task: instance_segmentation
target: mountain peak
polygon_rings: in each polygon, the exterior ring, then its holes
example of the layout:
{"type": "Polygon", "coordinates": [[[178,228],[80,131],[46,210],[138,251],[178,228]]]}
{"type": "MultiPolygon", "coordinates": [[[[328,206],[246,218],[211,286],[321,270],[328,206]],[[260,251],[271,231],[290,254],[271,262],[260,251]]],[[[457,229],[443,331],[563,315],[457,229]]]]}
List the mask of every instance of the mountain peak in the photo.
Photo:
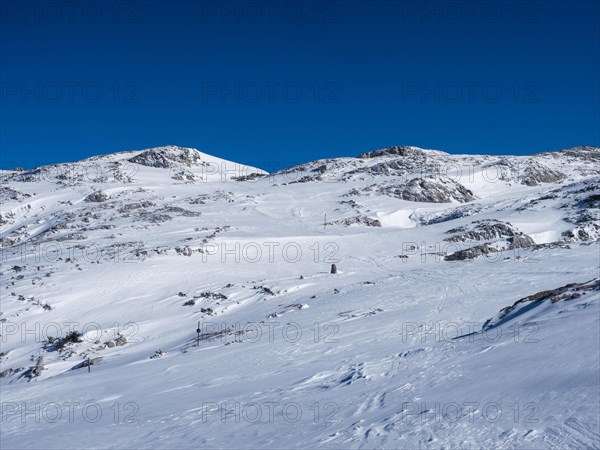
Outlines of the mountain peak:
{"type": "Polygon", "coordinates": [[[357,158],[364,159],[386,156],[418,157],[424,157],[428,153],[433,152],[439,154],[445,154],[447,153],[436,150],[428,150],[413,146],[393,146],[390,147],[373,151],[364,153],[358,156],[357,158]]]}
{"type": "Polygon", "coordinates": [[[168,145],[169,146],[157,147],[145,150],[128,160],[128,161],[145,166],[159,168],[167,168],[172,167],[173,163],[180,163],[189,166],[196,164],[202,161],[201,153],[195,149],[168,145]]]}

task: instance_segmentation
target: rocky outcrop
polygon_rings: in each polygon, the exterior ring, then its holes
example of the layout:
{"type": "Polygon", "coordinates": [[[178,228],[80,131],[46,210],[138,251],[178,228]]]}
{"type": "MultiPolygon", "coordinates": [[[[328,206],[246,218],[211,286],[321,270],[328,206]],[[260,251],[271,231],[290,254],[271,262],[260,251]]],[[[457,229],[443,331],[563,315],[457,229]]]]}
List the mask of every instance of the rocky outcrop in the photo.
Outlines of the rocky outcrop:
{"type": "Polygon", "coordinates": [[[89,358],[72,367],[71,370],[77,370],[83,368],[89,367],[100,364],[104,358],[100,357],[95,357],[93,358],[89,358]]]}
{"type": "Polygon", "coordinates": [[[525,234],[520,234],[509,239],[509,245],[508,249],[511,250],[519,248],[526,248],[535,245],[534,240],[529,236],[525,234]]]}
{"type": "Polygon", "coordinates": [[[172,167],[174,163],[178,163],[190,166],[201,163],[201,157],[199,152],[193,149],[173,146],[168,146],[164,147],[160,147],[147,150],[129,159],[128,161],[134,163],[150,167],[159,168],[168,168],[172,167]]]}
{"type": "Polygon", "coordinates": [[[561,234],[563,241],[568,242],[575,242],[580,241],[584,242],[589,241],[596,241],[600,240],[600,223],[596,220],[576,227],[570,230],[565,231],[561,234]]]}
{"type": "Polygon", "coordinates": [[[358,156],[357,158],[362,159],[367,159],[380,157],[385,156],[396,156],[401,157],[420,158],[424,158],[426,154],[423,150],[417,147],[409,146],[392,146],[392,147],[364,153],[358,156]]]}
{"type": "Polygon", "coordinates": [[[484,245],[476,246],[471,248],[460,250],[444,257],[445,261],[456,261],[469,260],[492,253],[498,252],[498,249],[487,244],[482,244],[484,245]]]}
{"type": "Polygon", "coordinates": [[[25,378],[29,381],[31,381],[35,378],[39,377],[45,368],[43,365],[43,358],[41,356],[37,358],[35,365],[30,367],[24,372],[22,374],[19,378],[25,378]]]}
{"type": "Polygon", "coordinates": [[[498,326],[515,317],[529,305],[537,304],[548,301],[552,303],[556,303],[560,301],[571,301],[579,298],[587,292],[600,291],[600,279],[596,279],[582,283],[573,283],[554,289],[542,291],[532,295],[523,298],[519,300],[512,305],[501,309],[495,317],[488,320],[483,325],[482,330],[490,329],[498,326]]]}
{"type": "Polygon", "coordinates": [[[380,220],[370,218],[366,216],[358,216],[356,217],[352,217],[338,220],[329,222],[328,221],[327,225],[336,225],[349,226],[358,224],[360,225],[364,225],[372,227],[382,227],[380,220]]]}
{"type": "Polygon", "coordinates": [[[21,372],[25,369],[21,367],[19,368],[10,368],[6,369],[1,372],[0,373],[0,378],[5,378],[17,373],[21,372]]]}
{"type": "Polygon", "coordinates": [[[560,181],[566,178],[566,175],[561,172],[551,169],[537,162],[531,161],[524,166],[522,171],[520,171],[518,178],[521,183],[528,186],[535,186],[544,183],[552,183],[560,181]]]}
{"type": "Polygon", "coordinates": [[[436,179],[414,178],[405,183],[393,185],[384,186],[378,189],[380,193],[403,200],[417,202],[440,203],[449,203],[453,201],[461,203],[469,202],[475,199],[474,195],[470,190],[450,179],[441,177],[436,179]]]}
{"type": "Polygon", "coordinates": [[[171,178],[174,180],[178,181],[193,182],[197,181],[197,179],[194,174],[188,171],[181,171],[174,174],[171,178]]]}
{"type": "Polygon", "coordinates": [[[455,235],[443,240],[450,242],[464,242],[470,240],[488,240],[512,237],[520,233],[509,223],[496,220],[473,221],[474,227],[464,226],[448,230],[447,233],[456,233],[455,235]]]}
{"type": "Polygon", "coordinates": [[[98,191],[90,194],[84,199],[85,202],[98,203],[104,202],[108,200],[109,196],[108,195],[98,191]]]}

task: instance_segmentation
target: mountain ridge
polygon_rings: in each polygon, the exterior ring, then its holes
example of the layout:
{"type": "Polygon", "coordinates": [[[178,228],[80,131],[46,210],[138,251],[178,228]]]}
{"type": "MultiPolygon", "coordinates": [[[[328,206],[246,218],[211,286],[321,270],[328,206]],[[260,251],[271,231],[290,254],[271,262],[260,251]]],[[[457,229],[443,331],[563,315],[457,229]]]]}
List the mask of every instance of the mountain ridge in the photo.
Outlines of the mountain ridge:
{"type": "Polygon", "coordinates": [[[599,304],[600,256],[600,167],[595,163],[597,148],[521,157],[454,155],[407,147],[377,150],[364,157],[318,160],[270,173],[182,147],[168,146],[108,155],[26,171],[2,171],[0,213],[0,387],[2,391],[2,441],[4,446],[70,448],[85,433],[88,446],[105,447],[110,431],[112,448],[197,446],[257,448],[465,447],[555,448],[600,445],[598,406],[589,400],[600,396],[599,304]],[[85,414],[88,403],[103,414],[96,422],[85,414]],[[58,407],[62,418],[34,413],[58,407]],[[554,293],[559,301],[536,302],[554,293]],[[457,417],[444,413],[457,406],[461,407],[457,417]],[[66,404],[76,405],[72,422],[66,404]],[[261,418],[247,415],[259,406],[261,418]]]}
{"type": "MultiPolygon", "coordinates": [[[[471,153],[451,153],[435,149],[430,149],[409,145],[395,145],[387,147],[369,151],[353,156],[343,156],[331,158],[318,159],[302,163],[296,165],[299,166],[320,161],[330,161],[338,159],[348,159],[350,158],[361,159],[383,156],[407,156],[410,154],[421,154],[428,155],[474,157],[478,156],[483,157],[487,156],[491,157],[524,158],[535,156],[542,156],[555,155],[558,153],[568,154],[574,157],[583,152],[584,156],[588,152],[595,156],[595,153],[600,153],[600,147],[583,145],[564,148],[556,150],[537,152],[526,155],[471,153]]],[[[26,170],[19,167],[18,171],[31,171],[42,168],[66,164],[74,164],[100,160],[106,157],[113,157],[130,154],[136,154],[148,151],[164,151],[193,150],[199,153],[201,157],[205,157],[223,159],[218,156],[206,153],[196,148],[168,144],[160,146],[141,149],[127,150],[94,155],[78,160],[53,163],[40,165],[26,170]]],[[[0,168],[0,172],[11,172],[16,170],[0,168]]],[[[244,164],[229,160],[222,160],[244,165],[244,164]]]]}

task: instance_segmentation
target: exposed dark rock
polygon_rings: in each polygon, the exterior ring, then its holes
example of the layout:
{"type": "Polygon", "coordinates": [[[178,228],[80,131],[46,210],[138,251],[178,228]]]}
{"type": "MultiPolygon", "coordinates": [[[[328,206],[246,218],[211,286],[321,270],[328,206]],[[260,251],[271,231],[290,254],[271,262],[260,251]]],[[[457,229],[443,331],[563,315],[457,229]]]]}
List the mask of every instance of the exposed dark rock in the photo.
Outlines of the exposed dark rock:
{"type": "Polygon", "coordinates": [[[43,356],[42,358],[41,356],[37,358],[35,366],[30,367],[22,374],[20,378],[25,378],[29,380],[30,381],[37,377],[41,375],[42,371],[46,369],[45,368],[42,363],[43,361],[43,356]]]}
{"type": "Polygon", "coordinates": [[[162,214],[153,212],[154,213],[145,213],[140,216],[140,218],[150,223],[163,223],[169,221],[173,219],[170,215],[166,214],[162,214]]]}
{"type": "Polygon", "coordinates": [[[141,201],[143,202],[136,203],[132,203],[124,205],[120,208],[119,207],[119,212],[121,213],[125,213],[133,210],[142,209],[146,209],[151,207],[155,204],[149,201],[141,201]]]}
{"type": "Polygon", "coordinates": [[[323,179],[321,175],[306,175],[298,179],[287,182],[289,183],[284,183],[284,185],[287,184],[303,183],[317,181],[323,181],[323,179]]]}
{"type": "Polygon", "coordinates": [[[364,153],[358,156],[357,158],[362,159],[366,159],[379,157],[386,156],[394,156],[416,158],[425,158],[425,152],[421,149],[416,147],[408,146],[393,146],[388,148],[364,153]]]}
{"type": "Polygon", "coordinates": [[[329,222],[328,221],[327,225],[339,225],[348,226],[358,224],[364,225],[372,227],[382,227],[380,220],[370,218],[366,216],[358,216],[356,217],[347,218],[329,222]]]}
{"type": "Polygon", "coordinates": [[[0,185],[0,200],[3,202],[12,201],[10,200],[19,201],[31,197],[31,194],[25,193],[20,192],[7,186],[0,185]]]}
{"type": "Polygon", "coordinates": [[[575,242],[580,241],[584,242],[589,241],[598,241],[600,238],[600,223],[597,221],[590,221],[589,223],[561,233],[562,238],[566,242],[575,242]]]}
{"type": "Polygon", "coordinates": [[[0,378],[5,378],[10,376],[13,374],[18,373],[24,370],[24,368],[20,367],[22,368],[10,368],[6,369],[1,372],[0,373],[0,378]]]}
{"type": "Polygon", "coordinates": [[[531,237],[525,234],[520,234],[509,239],[509,245],[508,249],[511,250],[519,248],[526,248],[535,245],[535,243],[531,237]]]}
{"type": "Polygon", "coordinates": [[[546,152],[541,155],[547,155],[554,156],[557,154],[565,155],[570,157],[579,159],[585,162],[590,162],[594,164],[589,167],[596,167],[596,172],[600,164],[600,148],[591,146],[578,146],[570,148],[561,150],[560,152],[546,152]]]}
{"type": "Polygon", "coordinates": [[[192,255],[193,251],[189,246],[185,246],[183,247],[179,246],[175,248],[176,253],[184,256],[188,256],[188,257],[192,255]]]}
{"type": "Polygon", "coordinates": [[[560,172],[548,168],[538,163],[530,162],[525,167],[522,174],[519,177],[521,183],[530,186],[535,186],[544,183],[552,183],[560,181],[567,177],[566,175],[560,172]]]}
{"type": "Polygon", "coordinates": [[[98,203],[107,201],[109,198],[109,196],[101,192],[96,192],[89,194],[84,200],[84,201],[89,202],[98,203]]]}
{"type": "Polygon", "coordinates": [[[195,298],[202,298],[216,300],[225,300],[228,298],[224,294],[211,292],[202,292],[195,298]]]}
{"type": "Polygon", "coordinates": [[[100,364],[104,358],[100,357],[95,357],[93,358],[89,358],[79,363],[71,368],[71,370],[76,370],[100,364]]]}
{"type": "Polygon", "coordinates": [[[81,335],[78,331],[72,331],[62,338],[48,337],[44,347],[48,352],[55,351],[61,352],[64,350],[70,345],[82,342],[81,335]]]}
{"type": "Polygon", "coordinates": [[[389,185],[378,188],[378,192],[393,197],[404,200],[418,202],[441,203],[449,203],[453,201],[464,203],[474,200],[475,196],[470,190],[448,178],[435,179],[414,178],[405,183],[397,185],[389,185]]]}
{"type": "Polygon", "coordinates": [[[443,258],[447,261],[458,261],[472,259],[491,253],[498,252],[496,248],[491,246],[487,244],[483,244],[483,245],[461,250],[446,256],[443,258]]]}
{"type": "Polygon", "coordinates": [[[258,290],[262,293],[265,294],[272,295],[270,296],[274,296],[276,295],[272,290],[265,286],[253,286],[253,289],[258,290]]]}
{"type": "Polygon", "coordinates": [[[567,284],[567,285],[554,289],[543,291],[537,293],[523,298],[519,300],[512,305],[501,309],[496,317],[485,322],[482,328],[484,330],[492,328],[501,324],[510,318],[511,313],[515,312],[528,303],[549,301],[552,303],[574,300],[579,298],[588,291],[600,291],[600,279],[595,279],[588,282],[567,284]]]}
{"type": "Polygon", "coordinates": [[[159,349],[160,350],[155,351],[154,355],[150,356],[150,359],[156,359],[160,358],[166,354],[166,353],[159,349]]]}
{"type": "Polygon", "coordinates": [[[184,217],[197,217],[201,216],[201,212],[191,211],[181,207],[173,206],[168,206],[157,211],[163,212],[176,213],[177,213],[184,217]]]}
{"type": "Polygon", "coordinates": [[[173,146],[166,146],[147,150],[129,159],[128,161],[134,163],[150,167],[159,168],[168,168],[173,166],[173,163],[179,163],[188,166],[202,163],[200,153],[193,149],[173,146]]]}
{"type": "Polygon", "coordinates": [[[470,240],[489,240],[515,236],[521,232],[517,231],[510,223],[493,220],[483,220],[481,221],[474,221],[472,227],[464,226],[446,231],[449,233],[459,233],[443,240],[450,242],[464,242],[470,240]]]}
{"type": "Polygon", "coordinates": [[[255,173],[251,173],[247,175],[243,175],[236,177],[232,177],[232,180],[240,182],[248,181],[252,181],[263,178],[268,176],[267,174],[255,173]]]}
{"type": "Polygon", "coordinates": [[[197,179],[194,175],[193,173],[186,171],[180,171],[173,175],[171,178],[178,181],[193,182],[197,181],[197,179]]]}

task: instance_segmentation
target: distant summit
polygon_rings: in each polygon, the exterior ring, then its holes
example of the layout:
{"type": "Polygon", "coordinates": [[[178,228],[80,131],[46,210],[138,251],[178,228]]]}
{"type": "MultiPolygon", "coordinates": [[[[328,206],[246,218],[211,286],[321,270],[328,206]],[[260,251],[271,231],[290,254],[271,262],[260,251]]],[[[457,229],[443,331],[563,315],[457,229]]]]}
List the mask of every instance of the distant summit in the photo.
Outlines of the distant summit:
{"type": "Polygon", "coordinates": [[[190,166],[198,164],[202,162],[202,159],[200,153],[194,149],[169,145],[170,146],[159,147],[148,149],[129,159],[129,161],[135,163],[150,167],[161,168],[168,168],[172,166],[174,162],[190,166]]]}
{"type": "Polygon", "coordinates": [[[430,152],[434,152],[438,154],[448,154],[437,150],[426,150],[418,147],[412,146],[392,146],[392,147],[364,153],[356,157],[361,159],[374,158],[384,156],[416,157],[424,157],[426,153],[430,152]]]}

